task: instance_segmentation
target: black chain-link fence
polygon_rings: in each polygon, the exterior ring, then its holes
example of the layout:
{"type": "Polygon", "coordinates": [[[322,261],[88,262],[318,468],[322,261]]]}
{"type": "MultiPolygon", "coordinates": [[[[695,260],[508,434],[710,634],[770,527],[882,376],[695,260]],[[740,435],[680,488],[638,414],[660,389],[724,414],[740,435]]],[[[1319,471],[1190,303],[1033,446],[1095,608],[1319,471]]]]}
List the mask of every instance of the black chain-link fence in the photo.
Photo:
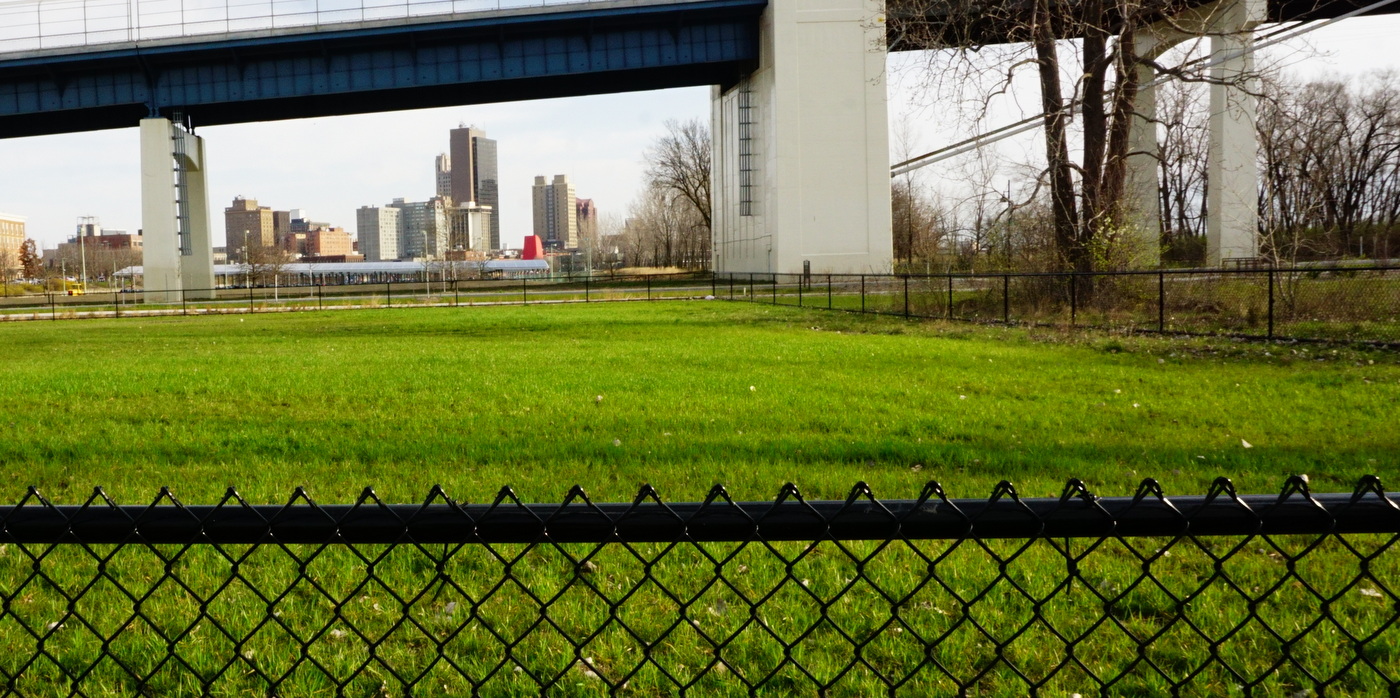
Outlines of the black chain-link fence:
{"type": "Polygon", "coordinates": [[[186,506],[165,490],[148,506],[120,506],[99,491],[83,505],[58,507],[33,490],[16,506],[0,508],[0,678],[8,695],[415,695],[1271,695],[1393,695],[1400,690],[1400,555],[1400,505],[1369,476],[1350,494],[1311,494],[1304,478],[1291,478],[1278,496],[1241,496],[1222,478],[1204,496],[1168,497],[1149,479],[1133,497],[1098,498],[1072,480],[1059,498],[1029,499],[1002,482],[988,499],[951,499],[933,482],[914,500],[879,500],[861,483],[845,501],[806,501],[789,485],[771,502],[735,502],[719,487],[702,502],[667,504],[649,487],[628,504],[599,504],[575,487],[560,504],[525,504],[507,488],[488,504],[455,502],[437,488],[418,505],[386,505],[368,491],[353,505],[322,506],[299,490],[285,506],[251,505],[232,492],[216,505],[186,506]]]}
{"type": "Polygon", "coordinates": [[[488,279],[441,279],[350,283],[331,280],[297,285],[255,285],[173,291],[145,291],[137,288],[98,290],[94,287],[84,292],[18,293],[0,295],[0,322],[19,321],[205,315],[385,308],[454,307],[696,299],[711,294],[715,285],[707,272],[645,275],[550,276],[488,279]]]}
{"type": "Polygon", "coordinates": [[[1079,326],[1108,330],[1392,344],[1400,343],[1400,267],[1360,267],[1350,268],[1171,270],[1136,272],[888,275],[748,274],[720,276],[715,291],[720,298],[921,318],[1059,326],[1079,326]]]}

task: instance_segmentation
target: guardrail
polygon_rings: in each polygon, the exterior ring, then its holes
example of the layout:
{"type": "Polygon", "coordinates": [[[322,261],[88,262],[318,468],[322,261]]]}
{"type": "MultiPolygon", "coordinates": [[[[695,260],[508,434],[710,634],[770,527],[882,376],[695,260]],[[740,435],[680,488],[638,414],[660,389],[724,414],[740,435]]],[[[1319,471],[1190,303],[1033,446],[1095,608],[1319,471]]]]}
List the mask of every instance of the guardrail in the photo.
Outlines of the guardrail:
{"type": "Polygon", "coordinates": [[[446,17],[483,12],[581,4],[597,0],[20,0],[0,4],[0,53],[192,37],[216,36],[297,27],[317,28],[368,21],[446,17]]]}
{"type": "Polygon", "coordinates": [[[1059,498],[1025,499],[1003,481],[988,499],[953,499],[932,482],[914,500],[880,500],[862,483],[843,501],[807,501],[789,484],[770,502],[736,502],[719,486],[702,502],[667,503],[649,486],[628,503],[595,503],[577,486],[559,504],[528,504],[506,487],[488,504],[458,502],[436,487],[420,505],[387,505],[368,490],[353,504],[321,505],[300,489],[283,505],[252,505],[232,490],[216,505],[186,505],[166,489],[145,506],[119,505],[99,489],[83,505],[55,505],[33,489],[15,506],[0,507],[0,679],[12,695],[266,694],[271,695],[735,694],[1102,695],[1382,695],[1400,691],[1400,557],[1400,502],[1369,475],[1349,494],[1312,494],[1304,477],[1290,478],[1277,496],[1240,495],[1222,478],[1203,496],[1169,497],[1150,479],[1131,497],[1098,497],[1071,480],[1059,498]]]}

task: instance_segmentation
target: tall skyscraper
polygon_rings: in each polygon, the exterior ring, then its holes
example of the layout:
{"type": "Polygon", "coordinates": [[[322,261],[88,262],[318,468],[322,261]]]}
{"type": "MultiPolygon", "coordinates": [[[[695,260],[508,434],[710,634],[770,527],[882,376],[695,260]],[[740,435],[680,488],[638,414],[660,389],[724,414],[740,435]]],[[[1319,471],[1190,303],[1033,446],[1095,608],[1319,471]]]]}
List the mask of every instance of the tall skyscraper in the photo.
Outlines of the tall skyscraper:
{"type": "Polygon", "coordinates": [[[455,205],[475,204],[490,207],[493,213],[490,220],[490,243],[492,249],[500,249],[499,192],[498,182],[497,141],[485,138],[485,131],[472,127],[461,127],[450,131],[450,146],[447,165],[450,171],[450,195],[455,205]]]}
{"type": "Polygon", "coordinates": [[[451,169],[451,156],[445,153],[438,155],[435,159],[435,172],[436,196],[452,196],[451,169]]]}
{"type": "Polygon", "coordinates": [[[393,261],[398,259],[399,253],[400,221],[400,209],[393,207],[383,207],[363,206],[357,210],[356,218],[359,249],[366,261],[393,261]]]}
{"type": "Polygon", "coordinates": [[[536,176],[532,193],[533,205],[533,232],[543,240],[545,248],[552,250],[578,249],[577,202],[573,187],[566,175],[555,175],[552,182],[547,182],[544,176],[536,176]]]}

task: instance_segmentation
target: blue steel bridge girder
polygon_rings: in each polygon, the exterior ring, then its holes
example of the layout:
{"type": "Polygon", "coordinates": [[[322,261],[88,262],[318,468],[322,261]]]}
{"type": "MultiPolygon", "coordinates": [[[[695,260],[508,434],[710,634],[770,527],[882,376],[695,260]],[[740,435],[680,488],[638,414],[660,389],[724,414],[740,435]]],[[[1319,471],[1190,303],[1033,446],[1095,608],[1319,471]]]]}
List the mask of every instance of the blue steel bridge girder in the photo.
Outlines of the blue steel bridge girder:
{"type": "Polygon", "coordinates": [[[44,52],[7,60],[0,56],[0,138],[129,127],[148,116],[179,114],[197,126],[716,84],[731,85],[754,69],[759,53],[758,19],[768,0],[702,0],[697,2],[648,6],[587,8],[535,14],[366,27],[344,30],[201,40],[83,52],[44,52]]]}

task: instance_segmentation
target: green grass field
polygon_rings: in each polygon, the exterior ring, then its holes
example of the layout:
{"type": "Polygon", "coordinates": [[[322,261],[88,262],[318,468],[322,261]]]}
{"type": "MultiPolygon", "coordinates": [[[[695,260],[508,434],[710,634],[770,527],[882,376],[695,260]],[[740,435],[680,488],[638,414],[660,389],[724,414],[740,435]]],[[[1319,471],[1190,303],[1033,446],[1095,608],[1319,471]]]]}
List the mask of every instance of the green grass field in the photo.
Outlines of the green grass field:
{"type": "Polygon", "coordinates": [[[1082,477],[1103,494],[1128,494],[1142,477],[1159,477],[1171,492],[1198,492],[1216,475],[1232,476],[1242,491],[1274,492],[1287,474],[1308,473],[1325,489],[1347,490],[1360,474],[1397,472],[1400,359],[1396,354],[1230,342],[1037,335],[1026,331],[923,324],[738,304],[697,302],[670,304],[403,310],[0,325],[6,361],[0,380],[0,456],[13,497],[32,483],[54,498],[72,502],[100,484],[124,501],[142,501],[167,484],[187,501],[211,500],[233,485],[254,501],[281,502],[300,484],[325,501],[350,498],[369,485],[389,500],[416,501],[436,482],[461,499],[480,501],[509,483],[534,502],[558,499],[575,482],[603,500],[627,499],[646,481],[672,500],[697,499],[718,482],[745,500],[769,498],[788,480],[810,497],[841,498],[856,480],[868,480],[883,497],[912,497],[927,479],[940,479],[955,496],[982,496],[1003,477],[1036,495],[1056,494],[1067,477],[1082,477]]]}
{"type": "MultiPolygon", "coordinates": [[[[101,485],[121,503],[147,503],[164,484],[186,503],[213,503],[234,486],[252,502],[285,502],[299,485],[322,503],[346,503],[370,486],[389,502],[420,502],[434,483],[458,499],[481,503],[509,484],[527,501],[556,502],[577,482],[597,501],[629,500],[644,482],[672,501],[696,500],[720,482],[739,500],[769,499],[789,480],[809,498],[841,498],[861,479],[884,498],[912,498],[933,478],[955,497],[985,497],[999,479],[1013,479],[1025,496],[1057,495],[1068,477],[1083,478],[1101,495],[1127,495],[1146,477],[1160,478],[1169,494],[1199,494],[1219,475],[1231,476],[1242,492],[1275,492],[1288,474],[1307,473],[1316,491],[1347,491],[1366,472],[1394,480],[1399,463],[1400,354],[1347,348],[1077,334],[936,324],[735,303],[690,302],[389,310],[0,324],[0,463],[10,502],[32,484],[57,503],[79,503],[101,485]]],[[[1312,537],[1273,540],[1133,541],[1165,586],[1138,585],[1142,562],[1117,541],[1090,552],[1064,588],[1065,556],[1043,539],[1018,555],[1019,542],[965,543],[741,544],[456,548],[438,553],[414,547],[205,546],[187,550],[103,547],[0,546],[0,668],[22,695],[66,695],[76,674],[88,695],[266,694],[331,695],[340,683],[352,695],[462,695],[601,694],[626,678],[625,695],[748,694],[739,676],[771,695],[814,694],[816,683],[837,682],[828,695],[871,695],[897,679],[901,696],[956,694],[957,684],[925,662],[934,658],[959,677],[986,695],[1022,695],[1027,686],[996,661],[998,654],[1056,695],[1100,690],[1080,670],[1059,668],[1065,649],[1049,628],[1076,639],[1076,656],[1102,676],[1124,675],[1113,694],[1164,695],[1179,680],[1193,696],[1230,694],[1239,680],[1211,661],[1209,643],[1177,621],[1177,608],[1219,643],[1216,653],[1260,679],[1260,691],[1288,695],[1309,684],[1299,668],[1340,679],[1328,695],[1376,695],[1400,669],[1400,630],[1380,630],[1396,610],[1391,598],[1361,592],[1400,587],[1394,553],[1379,556],[1359,578],[1355,556],[1329,537],[1289,572],[1282,557],[1302,552],[1312,537]],[[1291,638],[1296,665],[1272,666],[1281,644],[1260,622],[1291,638]],[[1349,633],[1366,636],[1365,662],[1348,668],[1349,633]],[[1330,597],[1332,618],[1311,629],[1320,603],[1302,579],[1330,597]],[[1155,670],[1127,664],[1146,636],[1155,670]],[[1258,617],[1240,634],[1229,630],[1252,610],[1258,617]],[[931,654],[922,639],[945,636],[931,654]],[[234,576],[227,560],[247,556],[234,576]],[[1221,567],[1213,560],[1241,544],[1221,567]],[[802,639],[789,658],[781,645],[802,639]]],[[[1370,552],[1388,537],[1351,537],[1370,552]]]]}

